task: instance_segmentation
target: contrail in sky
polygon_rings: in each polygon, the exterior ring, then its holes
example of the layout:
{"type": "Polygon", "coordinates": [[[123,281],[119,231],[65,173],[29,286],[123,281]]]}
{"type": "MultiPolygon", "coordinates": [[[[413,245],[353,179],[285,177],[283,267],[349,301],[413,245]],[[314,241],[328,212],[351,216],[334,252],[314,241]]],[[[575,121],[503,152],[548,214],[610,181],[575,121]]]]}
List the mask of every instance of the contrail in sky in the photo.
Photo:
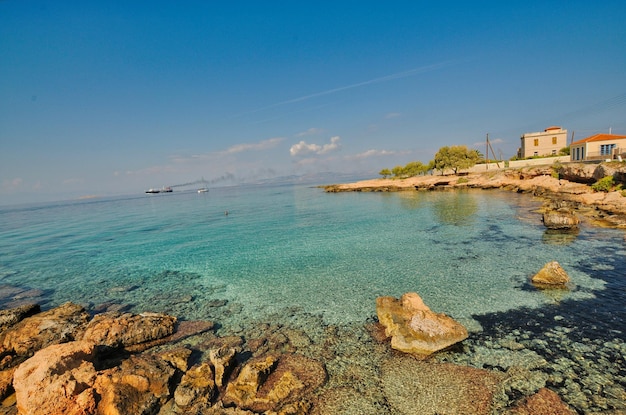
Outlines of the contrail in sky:
{"type": "Polygon", "coordinates": [[[404,78],[418,74],[428,72],[451,65],[456,64],[458,60],[453,61],[448,61],[421,67],[381,77],[376,78],[361,82],[307,95],[277,103],[240,114],[240,115],[253,113],[280,106],[304,101],[318,97],[332,94],[343,91],[373,84],[386,82],[397,79],[404,78]]]}

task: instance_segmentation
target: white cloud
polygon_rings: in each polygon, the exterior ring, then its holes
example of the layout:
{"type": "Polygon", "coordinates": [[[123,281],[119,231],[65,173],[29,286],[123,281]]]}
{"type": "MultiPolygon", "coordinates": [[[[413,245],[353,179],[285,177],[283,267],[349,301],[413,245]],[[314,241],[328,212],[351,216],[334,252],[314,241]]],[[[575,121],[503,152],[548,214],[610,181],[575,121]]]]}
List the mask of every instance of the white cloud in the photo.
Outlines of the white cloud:
{"type": "Polygon", "coordinates": [[[329,144],[327,144],[323,145],[321,151],[318,152],[318,154],[325,154],[335,150],[339,149],[340,145],[339,140],[340,142],[340,137],[338,136],[333,136],[335,137],[331,137],[331,140],[329,144]]]}
{"type": "Polygon", "coordinates": [[[319,155],[323,155],[336,150],[340,148],[340,136],[334,136],[330,138],[330,143],[322,145],[306,143],[304,140],[294,145],[290,148],[290,152],[291,156],[301,156],[307,154],[314,153],[319,155]]]}
{"type": "Polygon", "coordinates": [[[170,157],[171,161],[178,164],[184,164],[200,162],[213,161],[225,156],[251,151],[262,151],[270,149],[276,146],[286,139],[283,137],[275,137],[254,143],[243,143],[234,145],[224,150],[214,152],[199,154],[187,155],[175,155],[170,157]]]}
{"type": "Polygon", "coordinates": [[[221,153],[226,154],[233,154],[242,152],[247,151],[260,151],[275,147],[277,145],[285,139],[281,137],[275,137],[255,143],[248,143],[238,144],[230,147],[226,150],[221,153]]]}
{"type": "Polygon", "coordinates": [[[371,149],[364,152],[351,156],[345,157],[348,159],[354,159],[354,160],[370,158],[370,157],[385,156],[391,156],[393,155],[404,154],[396,151],[380,150],[371,149]]]}

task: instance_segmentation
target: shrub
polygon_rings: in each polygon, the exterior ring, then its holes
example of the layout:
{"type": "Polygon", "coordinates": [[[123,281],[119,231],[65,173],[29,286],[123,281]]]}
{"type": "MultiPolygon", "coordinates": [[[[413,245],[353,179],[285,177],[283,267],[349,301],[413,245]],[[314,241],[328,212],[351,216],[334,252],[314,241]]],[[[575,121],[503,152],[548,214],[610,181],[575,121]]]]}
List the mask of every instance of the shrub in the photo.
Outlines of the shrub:
{"type": "Polygon", "coordinates": [[[469,181],[469,179],[465,177],[462,177],[457,180],[458,185],[459,184],[468,183],[469,181]]]}
{"type": "Polygon", "coordinates": [[[594,191],[601,192],[608,192],[612,190],[615,184],[614,183],[613,176],[607,176],[597,181],[597,182],[591,185],[591,187],[594,191]]]}

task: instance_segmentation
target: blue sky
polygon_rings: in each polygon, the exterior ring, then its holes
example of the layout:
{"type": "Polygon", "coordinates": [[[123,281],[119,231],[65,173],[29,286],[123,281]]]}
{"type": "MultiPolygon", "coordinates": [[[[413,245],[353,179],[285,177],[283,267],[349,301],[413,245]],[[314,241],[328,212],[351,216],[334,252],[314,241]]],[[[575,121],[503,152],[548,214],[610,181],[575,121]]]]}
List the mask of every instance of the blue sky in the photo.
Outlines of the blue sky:
{"type": "Polygon", "coordinates": [[[517,150],[520,135],[556,124],[575,132],[576,139],[600,132],[626,133],[626,1],[412,2],[174,1],[58,1],[0,0],[0,204],[101,195],[140,193],[149,188],[188,182],[202,177],[220,184],[247,183],[259,178],[331,172],[377,176],[378,170],[416,160],[428,162],[441,146],[462,144],[483,150],[487,132],[496,152],[509,159],[517,150]]]}

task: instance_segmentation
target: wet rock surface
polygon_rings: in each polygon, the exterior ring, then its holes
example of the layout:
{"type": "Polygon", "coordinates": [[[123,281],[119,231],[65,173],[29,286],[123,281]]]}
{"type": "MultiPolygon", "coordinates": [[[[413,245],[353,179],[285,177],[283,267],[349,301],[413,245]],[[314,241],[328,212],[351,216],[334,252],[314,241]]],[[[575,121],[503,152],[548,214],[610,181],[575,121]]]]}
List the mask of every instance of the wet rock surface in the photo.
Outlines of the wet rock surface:
{"type": "Polygon", "coordinates": [[[578,218],[575,214],[571,209],[561,209],[557,210],[551,210],[543,213],[542,220],[546,228],[554,230],[570,230],[577,229],[580,222],[578,218]]]}
{"type": "Polygon", "coordinates": [[[386,336],[391,338],[391,347],[402,352],[410,353],[420,356],[427,356],[435,352],[446,348],[467,338],[468,332],[462,325],[444,314],[432,312],[424,303],[417,293],[406,293],[399,299],[391,297],[379,297],[376,301],[376,309],[379,321],[385,328],[386,336]]]}
{"type": "MultiPolygon", "coordinates": [[[[476,316],[483,330],[472,333],[462,342],[422,360],[392,349],[380,324],[374,319],[363,325],[337,326],[325,324],[321,317],[292,309],[293,325],[253,321],[239,327],[220,327],[210,322],[176,322],[174,333],[144,343],[140,351],[116,343],[118,348],[81,340],[91,320],[77,325],[68,319],[66,340],[26,354],[19,363],[15,358],[0,375],[0,380],[6,378],[5,401],[0,413],[70,413],[93,414],[99,413],[206,414],[352,414],[453,413],[484,414],[543,413],[616,414],[626,412],[626,346],[622,335],[624,328],[624,314],[568,314],[567,304],[556,304],[552,307],[476,316]],[[591,323],[611,319],[615,331],[600,339],[585,331],[591,323]],[[561,412],[541,412],[550,407],[561,412]]],[[[123,317],[130,321],[141,318],[140,313],[123,317]]],[[[38,314],[60,315],[59,311],[49,310],[38,314]]],[[[16,327],[34,316],[29,316],[10,327],[16,327]]],[[[590,308],[602,313],[602,308],[590,303],[590,308]]],[[[168,327],[168,319],[163,318],[163,326],[168,327]]],[[[109,336],[99,336],[105,344],[109,336]]],[[[132,330],[142,331],[138,323],[132,330]]]]}
{"type": "Polygon", "coordinates": [[[569,283],[570,279],[567,273],[556,260],[548,263],[531,278],[533,284],[540,288],[566,288],[566,284],[569,283]]]}

